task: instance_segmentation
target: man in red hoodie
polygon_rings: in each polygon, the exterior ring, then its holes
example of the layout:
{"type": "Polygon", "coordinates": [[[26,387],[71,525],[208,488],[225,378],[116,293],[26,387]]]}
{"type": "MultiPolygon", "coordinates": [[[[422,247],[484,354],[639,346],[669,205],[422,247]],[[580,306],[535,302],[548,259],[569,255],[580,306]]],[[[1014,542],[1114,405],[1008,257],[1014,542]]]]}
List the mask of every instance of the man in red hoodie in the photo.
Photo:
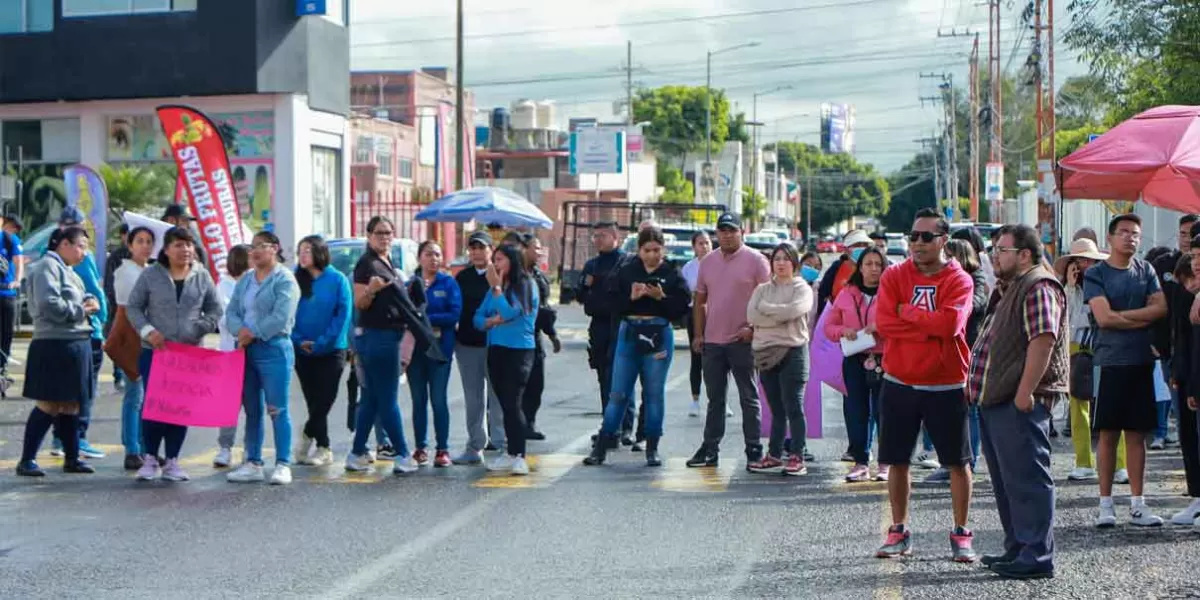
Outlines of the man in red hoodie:
{"type": "Polygon", "coordinates": [[[909,515],[911,457],[923,423],[934,444],[941,465],[949,470],[955,526],[950,535],[953,559],[957,562],[974,562],[973,534],[966,528],[971,491],[968,415],[964,392],[970,353],[964,332],[972,308],[973,280],[960,265],[942,252],[950,231],[947,221],[932,209],[919,210],[909,236],[911,259],[884,271],[878,293],[877,329],[890,345],[883,359],[884,381],[881,391],[879,464],[890,465],[889,493],[893,522],[876,556],[886,558],[911,554],[911,534],[907,527],[909,515]]]}

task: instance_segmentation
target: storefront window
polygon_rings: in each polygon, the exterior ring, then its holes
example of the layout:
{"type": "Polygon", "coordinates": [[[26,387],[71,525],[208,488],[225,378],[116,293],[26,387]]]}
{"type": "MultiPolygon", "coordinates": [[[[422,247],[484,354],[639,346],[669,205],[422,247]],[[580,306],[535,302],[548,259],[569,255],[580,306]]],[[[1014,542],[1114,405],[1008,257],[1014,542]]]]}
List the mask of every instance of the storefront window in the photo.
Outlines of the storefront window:
{"type": "Polygon", "coordinates": [[[43,32],[53,31],[54,5],[53,0],[2,0],[0,4],[0,34],[9,34],[43,32]]]}
{"type": "Polygon", "coordinates": [[[312,195],[313,209],[313,232],[329,236],[339,235],[340,209],[341,209],[340,150],[314,146],[311,148],[312,160],[313,191],[312,195]]]}
{"type": "Polygon", "coordinates": [[[72,17],[122,15],[128,15],[136,13],[152,13],[176,11],[196,11],[196,0],[63,0],[63,17],[72,17]]]}
{"type": "Polygon", "coordinates": [[[10,157],[16,158],[19,153],[24,162],[41,162],[54,163],[78,161],[80,156],[80,123],[78,119],[48,119],[46,120],[11,120],[0,123],[0,147],[7,150],[10,157]]]}

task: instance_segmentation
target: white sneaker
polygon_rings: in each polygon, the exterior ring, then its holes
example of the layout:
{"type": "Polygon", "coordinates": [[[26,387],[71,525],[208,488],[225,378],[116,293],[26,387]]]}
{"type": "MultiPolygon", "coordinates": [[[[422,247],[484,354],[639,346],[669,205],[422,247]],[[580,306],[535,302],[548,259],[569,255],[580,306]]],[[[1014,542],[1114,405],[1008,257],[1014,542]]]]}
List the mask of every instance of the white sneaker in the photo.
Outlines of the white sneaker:
{"type": "Polygon", "coordinates": [[[734,416],[734,413],[731,407],[727,404],[725,415],[728,419],[734,416]]]}
{"type": "Polygon", "coordinates": [[[524,456],[517,456],[512,460],[511,474],[515,476],[524,476],[529,474],[530,470],[524,456]]]}
{"type": "Polygon", "coordinates": [[[365,472],[370,470],[372,461],[368,455],[356,455],[353,453],[349,453],[345,462],[345,470],[351,472],[365,472]]]}
{"type": "Polygon", "coordinates": [[[1152,450],[1163,450],[1165,447],[1165,440],[1162,438],[1154,438],[1148,447],[1152,450]]]}
{"type": "Polygon", "coordinates": [[[410,456],[398,457],[394,460],[393,467],[393,474],[396,475],[410,474],[419,470],[419,464],[410,456]]]}
{"type": "Polygon", "coordinates": [[[699,417],[701,413],[701,406],[699,400],[693,400],[690,407],[688,414],[689,417],[699,417]]]}
{"type": "Polygon", "coordinates": [[[1129,477],[1127,469],[1120,469],[1114,472],[1113,482],[1117,484],[1129,484],[1129,477]]]}
{"type": "MultiPolygon", "coordinates": [[[[289,465],[285,464],[277,464],[272,471],[269,481],[269,485],[286,485],[292,483],[292,475],[289,465]]],[[[259,466],[260,480],[261,476],[262,468],[259,466]]]]}
{"type": "Polygon", "coordinates": [[[494,458],[487,466],[488,471],[511,471],[514,465],[514,458],[506,453],[501,453],[494,458]]]}
{"type": "Polygon", "coordinates": [[[1099,515],[1094,523],[1097,528],[1110,528],[1115,527],[1117,521],[1114,507],[1107,507],[1101,506],[1099,510],[1099,515]]]}
{"type": "Polygon", "coordinates": [[[1164,522],[1162,518],[1152,513],[1145,505],[1140,506],[1131,506],[1130,512],[1131,524],[1140,527],[1158,527],[1162,526],[1164,522]]]}
{"type": "Polygon", "coordinates": [[[1098,478],[1097,472],[1094,468],[1076,467],[1068,474],[1068,480],[1073,481],[1096,481],[1098,478]]]}
{"type": "Polygon", "coordinates": [[[231,448],[221,447],[213,461],[213,466],[217,468],[228,468],[232,463],[232,452],[231,448]]]}
{"type": "Polygon", "coordinates": [[[313,455],[309,459],[308,464],[314,466],[320,467],[332,464],[333,460],[333,455],[330,448],[322,448],[318,447],[313,455]]]}
{"type": "Polygon", "coordinates": [[[249,483],[260,482],[265,480],[263,466],[250,462],[246,462],[234,470],[227,474],[227,481],[234,483],[249,483]]]}
{"type": "Polygon", "coordinates": [[[310,465],[311,463],[310,455],[312,452],[314,445],[314,440],[306,435],[302,434],[302,440],[300,446],[295,449],[296,463],[302,465],[310,465]]]}
{"type": "Polygon", "coordinates": [[[1200,519],[1200,498],[1194,499],[1188,507],[1172,516],[1171,521],[1173,524],[1185,526],[1194,524],[1197,519],[1200,519]]]}
{"type": "Polygon", "coordinates": [[[926,452],[922,452],[914,459],[913,463],[924,469],[938,469],[941,465],[932,455],[926,452]]]}

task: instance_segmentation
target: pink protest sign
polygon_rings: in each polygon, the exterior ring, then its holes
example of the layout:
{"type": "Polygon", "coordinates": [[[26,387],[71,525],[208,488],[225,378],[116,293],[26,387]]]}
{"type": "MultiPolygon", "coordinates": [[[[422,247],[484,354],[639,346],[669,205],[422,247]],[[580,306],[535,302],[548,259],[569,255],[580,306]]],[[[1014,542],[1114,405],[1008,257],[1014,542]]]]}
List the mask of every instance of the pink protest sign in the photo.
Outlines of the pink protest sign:
{"type": "Polygon", "coordinates": [[[154,352],[143,410],[143,418],[160,422],[199,427],[222,427],[236,425],[241,404],[245,360],[243,351],[224,352],[181,344],[167,342],[164,348],[154,352]]]}

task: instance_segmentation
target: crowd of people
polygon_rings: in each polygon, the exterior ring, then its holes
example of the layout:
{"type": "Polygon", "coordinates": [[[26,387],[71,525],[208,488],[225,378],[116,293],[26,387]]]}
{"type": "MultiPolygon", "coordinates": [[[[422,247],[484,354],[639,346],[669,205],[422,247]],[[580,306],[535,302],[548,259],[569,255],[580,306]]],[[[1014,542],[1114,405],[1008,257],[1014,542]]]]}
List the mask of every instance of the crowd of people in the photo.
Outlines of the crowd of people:
{"type": "MultiPolygon", "coordinates": [[[[1081,229],[1066,254],[1051,264],[1035,229],[1009,224],[994,232],[990,249],[972,228],[954,233],[937,212],[921,210],[907,235],[912,256],[890,265],[881,239],[857,230],[845,236],[846,251],[823,272],[821,258],[785,242],[763,253],[746,246],[740,217],[726,212],[716,222],[716,243],[702,230],[691,238],[696,257],[681,267],[666,260],[666,236],[652,220],[639,225],[635,254],[622,252],[617,223],[599,223],[591,234],[597,253],[584,267],[577,296],[589,318],[588,360],[597,375],[603,417],[584,465],[599,466],[621,445],[643,454],[648,467],[660,467],[668,373],[675,356],[674,325],[682,322],[689,336],[691,417],[705,416],[702,440],[687,467],[717,467],[731,407],[726,403],[731,375],[741,413],[746,467],[750,472],[805,475],[809,461],[804,400],[814,335],[843,346],[846,484],[887,481],[892,522],[876,555],[884,559],[912,553],[909,506],[912,466],[934,469],[925,480],[949,483],[953,509],[950,547],[955,562],[978,561],[968,523],[973,480],[981,457],[987,465],[1005,535],[1003,553],[981,558],[998,575],[1019,578],[1053,577],[1055,484],[1049,469],[1054,407],[1062,402],[1069,416],[1061,434],[1071,436],[1076,460],[1068,479],[1099,482],[1097,527],[1115,526],[1114,484],[1130,485],[1129,523],[1148,528],[1165,524],[1145,502],[1146,450],[1180,445],[1192,504],[1169,521],[1200,528],[1200,468],[1196,384],[1200,369],[1200,215],[1180,218],[1178,249],[1153,249],[1140,259],[1141,221],[1135,214],[1119,215],[1107,227],[1107,254],[1100,252],[1096,232],[1081,229]],[[760,429],[764,402],[773,417],[765,450],[760,429]]],[[[366,249],[349,278],[332,267],[329,247],[319,235],[300,240],[291,269],[279,238],[266,230],[230,252],[218,282],[210,276],[185,210],[173,206],[165,216],[176,222],[161,238],[144,226],[122,232],[124,244],[100,275],[79,210],[65,209],[45,255],[28,273],[33,332],[22,395],[36,403],[27,421],[18,475],[45,476],[35,457],[51,428],[68,473],[93,473],[89,460],[104,457],[86,438],[104,353],[111,357],[124,392],[121,434],[126,467],[140,480],[188,481],[179,459],[188,428],[141,417],[153,357],[170,343],[198,346],[208,334],[220,333],[220,349],[244,351],[244,458],[226,477],[235,483],[289,484],[292,464],[324,466],[334,462],[328,417],[348,366],[353,439],[344,469],[365,472],[380,457],[393,459],[393,473],[484,463],[484,451],[496,452],[486,469],[528,475],[527,440],[545,439],[536,423],[544,387],[546,345],[561,351],[547,277],[537,267],[542,247],[535,235],[510,233],[498,244],[484,231],[467,237],[468,266],[453,277],[443,271],[443,249],[434,241],[420,243],[417,272],[404,274],[391,260],[395,224],[381,216],[368,222],[366,249]],[[448,386],[455,358],[464,389],[466,448],[451,457],[448,386]],[[295,370],[308,415],[295,448],[289,403],[295,370]],[[411,385],[413,448],[407,444],[398,396],[402,371],[411,385]],[[274,466],[264,471],[265,418],[274,432],[274,466]],[[433,449],[429,440],[429,411],[433,414],[433,449]]],[[[8,221],[0,251],[0,317],[10,319],[6,299],[24,277],[18,222],[8,221]]],[[[236,426],[220,430],[215,466],[232,467],[236,426]]],[[[11,334],[0,338],[0,351],[10,354],[11,334]]]]}

